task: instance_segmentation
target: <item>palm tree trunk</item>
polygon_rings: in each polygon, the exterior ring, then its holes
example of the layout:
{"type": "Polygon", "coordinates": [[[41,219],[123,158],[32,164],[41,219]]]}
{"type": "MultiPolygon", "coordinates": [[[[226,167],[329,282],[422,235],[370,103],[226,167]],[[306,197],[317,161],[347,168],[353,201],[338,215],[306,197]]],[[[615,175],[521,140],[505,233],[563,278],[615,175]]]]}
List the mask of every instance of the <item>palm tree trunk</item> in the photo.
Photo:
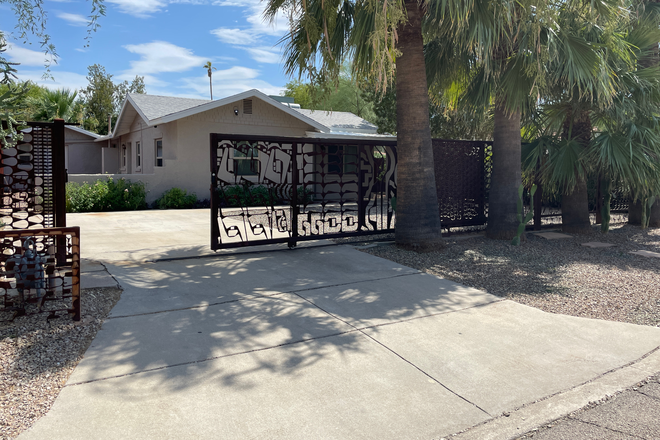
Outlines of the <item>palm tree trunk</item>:
{"type": "MultiPolygon", "coordinates": [[[[642,211],[642,206],[639,201],[633,204],[632,201],[629,206],[629,211],[628,224],[641,225],[642,211]]],[[[660,193],[656,197],[656,201],[653,205],[648,215],[650,216],[649,223],[649,227],[660,228],[660,193]]],[[[653,47],[654,48],[646,59],[640,60],[640,64],[644,67],[650,67],[657,66],[660,62],[660,42],[653,47]]],[[[657,0],[653,2],[657,4],[657,0]]]]}
{"type": "Polygon", "coordinates": [[[518,189],[521,184],[521,141],[520,112],[509,113],[505,110],[506,104],[500,97],[494,111],[493,152],[492,159],[493,161],[488,206],[488,220],[486,234],[488,238],[510,240],[516,235],[518,226],[517,211],[518,189]]]}
{"type": "MultiPolygon", "coordinates": [[[[562,231],[570,233],[585,233],[591,231],[591,224],[589,216],[588,195],[586,179],[581,178],[574,189],[570,190],[565,190],[562,194],[562,231]]],[[[563,134],[564,138],[571,137],[578,140],[586,149],[591,139],[592,133],[592,126],[590,116],[588,111],[582,109],[574,118],[574,113],[569,111],[564,123],[563,134]]]]}
{"type": "MultiPolygon", "coordinates": [[[[632,225],[641,225],[642,210],[642,206],[640,201],[633,203],[631,202],[629,206],[628,217],[628,223],[632,225]]],[[[650,216],[649,227],[660,228],[660,202],[659,197],[656,196],[656,201],[653,205],[649,214],[650,216]]]]}
{"type": "Polygon", "coordinates": [[[397,201],[395,242],[398,246],[419,251],[432,250],[442,246],[441,228],[435,180],[434,165],[429,118],[428,91],[421,29],[422,13],[416,0],[405,0],[408,21],[399,27],[397,48],[401,53],[396,62],[397,134],[397,201]]]}

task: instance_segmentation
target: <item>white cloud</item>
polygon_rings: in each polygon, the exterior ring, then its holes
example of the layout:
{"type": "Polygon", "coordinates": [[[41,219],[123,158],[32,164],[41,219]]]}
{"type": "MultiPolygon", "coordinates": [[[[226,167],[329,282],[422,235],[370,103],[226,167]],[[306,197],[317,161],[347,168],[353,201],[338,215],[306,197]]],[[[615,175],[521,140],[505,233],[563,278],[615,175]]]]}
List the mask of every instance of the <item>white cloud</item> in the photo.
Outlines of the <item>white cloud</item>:
{"type": "Polygon", "coordinates": [[[281,54],[278,48],[260,47],[256,48],[248,48],[247,50],[250,54],[252,58],[256,61],[260,63],[277,64],[281,62],[281,54]]]}
{"type": "Polygon", "coordinates": [[[53,58],[42,51],[36,51],[28,49],[13,44],[8,46],[6,54],[11,62],[19,63],[22,66],[44,66],[48,63],[53,63],[53,58]]]}
{"type": "Polygon", "coordinates": [[[88,83],[85,75],[72,72],[60,71],[51,71],[52,79],[43,79],[43,70],[33,71],[27,71],[19,70],[17,77],[22,81],[29,80],[39,85],[52,89],[68,88],[72,90],[78,90],[86,87],[88,83]]]}
{"type": "Polygon", "coordinates": [[[87,26],[89,22],[89,19],[79,14],[74,14],[62,12],[57,13],[57,17],[67,21],[70,25],[75,26],[87,26]]]}
{"type": "Polygon", "coordinates": [[[123,46],[130,52],[141,56],[140,60],[130,62],[131,68],[123,73],[132,76],[139,75],[141,76],[163,72],[182,72],[197,67],[201,70],[207,59],[193,54],[191,50],[163,41],[156,41],[149,43],[123,46]]]}
{"type": "Polygon", "coordinates": [[[251,8],[251,14],[247,17],[247,21],[252,25],[252,29],[258,32],[274,36],[281,36],[289,31],[289,23],[285,14],[281,11],[276,14],[272,22],[264,19],[263,12],[266,5],[260,2],[255,7],[251,8]]]}
{"type": "Polygon", "coordinates": [[[154,13],[159,12],[166,6],[168,2],[163,0],[106,0],[106,2],[117,6],[121,12],[138,17],[144,18],[149,16],[154,13]]]}
{"type": "Polygon", "coordinates": [[[265,4],[259,0],[221,0],[213,2],[215,6],[240,7],[245,9],[248,27],[244,29],[218,28],[211,31],[221,42],[243,50],[247,50],[252,58],[259,63],[278,64],[281,60],[281,53],[279,48],[263,47],[263,40],[269,40],[273,37],[279,37],[285,35],[289,30],[289,23],[287,17],[282,13],[278,12],[272,22],[264,20],[263,13],[265,4]],[[248,48],[244,46],[253,46],[248,48]]]}
{"type": "Polygon", "coordinates": [[[251,30],[246,30],[223,28],[219,28],[211,31],[211,34],[217,36],[220,41],[227,44],[240,46],[253,44],[257,42],[260,37],[251,30]]]}
{"type": "Polygon", "coordinates": [[[234,81],[237,79],[250,79],[257,78],[260,74],[258,70],[253,69],[239,66],[235,66],[228,69],[220,70],[213,72],[213,79],[219,81],[234,81]]]}

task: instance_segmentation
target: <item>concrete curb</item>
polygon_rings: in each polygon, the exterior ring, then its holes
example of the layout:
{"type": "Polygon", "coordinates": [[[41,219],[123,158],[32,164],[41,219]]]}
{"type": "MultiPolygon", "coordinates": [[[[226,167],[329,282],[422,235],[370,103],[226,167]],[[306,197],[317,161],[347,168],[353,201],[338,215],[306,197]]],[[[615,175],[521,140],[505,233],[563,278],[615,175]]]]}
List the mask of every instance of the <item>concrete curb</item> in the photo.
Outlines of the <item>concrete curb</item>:
{"type": "Polygon", "coordinates": [[[660,346],[633,362],[606,373],[586,383],[536,402],[529,404],[510,412],[508,416],[502,415],[450,437],[453,440],[510,440],[515,439],[533,429],[547,424],[582,408],[590,403],[603,399],[632,386],[639,382],[644,380],[660,371],[660,346]]]}

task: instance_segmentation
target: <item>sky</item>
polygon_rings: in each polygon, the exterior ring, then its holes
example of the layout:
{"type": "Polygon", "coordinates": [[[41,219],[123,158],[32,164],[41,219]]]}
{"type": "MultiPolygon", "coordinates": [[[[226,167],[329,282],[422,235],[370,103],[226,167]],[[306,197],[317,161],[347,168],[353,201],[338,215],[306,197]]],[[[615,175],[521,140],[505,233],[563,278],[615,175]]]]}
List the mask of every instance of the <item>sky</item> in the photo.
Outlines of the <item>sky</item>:
{"type": "Polygon", "coordinates": [[[50,88],[80,89],[87,85],[87,66],[98,64],[103,65],[116,83],[143,75],[148,94],[209,99],[209,79],[204,64],[209,60],[216,69],[213,73],[213,98],[218,99],[251,89],[257,89],[269,95],[280,95],[290,78],[284,75],[281,58],[282,47],[277,43],[287,31],[288,23],[284,16],[278,17],[273,25],[264,21],[262,15],[264,4],[259,0],[105,0],[106,16],[99,18],[100,27],[92,36],[87,48],[85,39],[91,6],[86,0],[44,0],[47,15],[47,32],[51,37],[59,57],[49,69],[53,79],[44,79],[45,56],[36,37],[30,37],[28,45],[21,42],[15,29],[16,19],[10,7],[0,0],[0,28],[5,34],[10,45],[5,55],[10,61],[20,63],[18,77],[22,80],[30,80],[50,88]]]}

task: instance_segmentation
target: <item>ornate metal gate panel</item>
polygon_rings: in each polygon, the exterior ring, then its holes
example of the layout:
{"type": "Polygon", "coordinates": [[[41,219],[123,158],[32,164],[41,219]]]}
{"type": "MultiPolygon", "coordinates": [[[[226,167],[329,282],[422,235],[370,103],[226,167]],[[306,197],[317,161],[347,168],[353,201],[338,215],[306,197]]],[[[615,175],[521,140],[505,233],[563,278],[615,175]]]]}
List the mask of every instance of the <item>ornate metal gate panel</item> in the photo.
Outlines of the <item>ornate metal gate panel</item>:
{"type": "Polygon", "coordinates": [[[5,229],[17,229],[59,227],[66,227],[66,207],[65,190],[66,172],[64,162],[64,122],[59,120],[52,123],[30,122],[27,129],[22,130],[23,138],[14,148],[4,148],[0,139],[0,217],[5,229]]]}
{"type": "Polygon", "coordinates": [[[485,225],[487,221],[487,193],[490,181],[490,173],[492,166],[492,142],[486,141],[468,141],[433,139],[433,145],[436,185],[442,228],[485,225]]]}
{"type": "Polygon", "coordinates": [[[392,199],[396,197],[396,143],[391,141],[346,141],[327,139],[281,138],[211,134],[211,248],[215,249],[274,243],[287,243],[291,247],[304,240],[394,232],[395,220],[392,199]]]}

